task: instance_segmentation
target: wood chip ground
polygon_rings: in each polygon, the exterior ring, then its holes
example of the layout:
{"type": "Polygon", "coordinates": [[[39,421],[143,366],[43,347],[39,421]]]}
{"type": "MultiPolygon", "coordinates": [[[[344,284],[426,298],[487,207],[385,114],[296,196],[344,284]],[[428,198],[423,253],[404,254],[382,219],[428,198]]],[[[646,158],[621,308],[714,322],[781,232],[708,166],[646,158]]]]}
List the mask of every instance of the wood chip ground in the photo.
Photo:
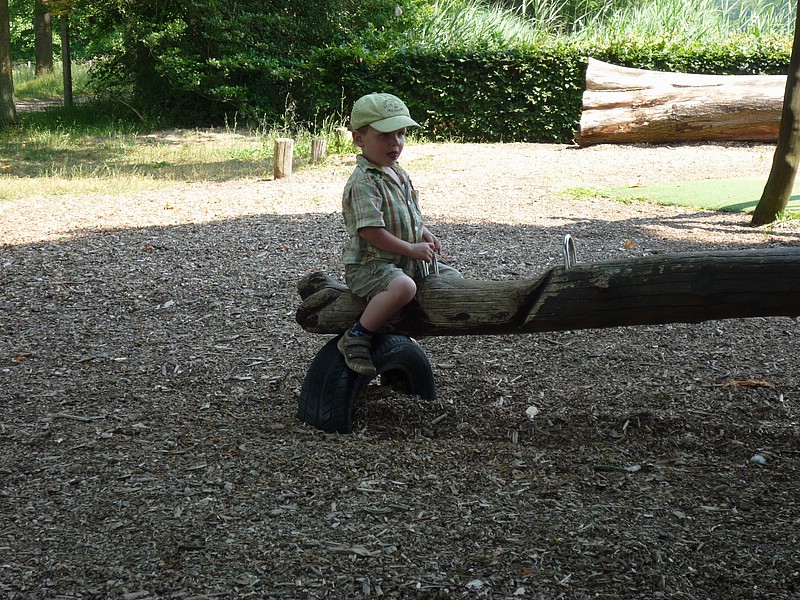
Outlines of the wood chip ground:
{"type": "MultiPolygon", "coordinates": [[[[340,193],[354,161],[348,156],[282,180],[178,183],[167,191],[118,195],[40,197],[0,204],[0,594],[9,600],[85,598],[139,600],[162,598],[791,598],[800,595],[800,405],[798,322],[788,318],[719,321],[520,336],[429,338],[421,342],[433,365],[439,399],[425,402],[374,384],[359,401],[352,436],[326,435],[295,420],[297,400],[307,366],[328,338],[306,333],[294,323],[297,280],[317,269],[341,277],[340,193]]],[[[581,262],[670,252],[799,245],[800,227],[795,221],[752,230],[746,216],[614,201],[577,192],[620,185],[769,174],[772,145],[602,146],[583,149],[551,145],[506,144],[408,146],[402,160],[419,187],[429,227],[442,238],[449,261],[470,277],[495,280],[532,277],[561,260],[561,238],[571,233],[581,262]]]]}

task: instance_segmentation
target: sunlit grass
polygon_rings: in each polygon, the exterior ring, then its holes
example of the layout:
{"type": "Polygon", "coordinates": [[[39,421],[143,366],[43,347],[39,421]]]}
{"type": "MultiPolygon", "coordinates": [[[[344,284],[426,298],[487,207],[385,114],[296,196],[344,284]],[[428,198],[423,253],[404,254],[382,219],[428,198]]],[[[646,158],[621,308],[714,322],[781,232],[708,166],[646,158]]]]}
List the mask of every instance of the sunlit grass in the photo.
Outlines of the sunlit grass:
{"type": "MultiPolygon", "coordinates": [[[[13,76],[15,97],[18,101],[51,99],[63,97],[63,77],[62,64],[59,62],[54,64],[54,70],[50,73],[36,76],[34,64],[24,64],[16,65],[13,70],[13,76]]],[[[87,92],[89,78],[89,66],[82,63],[72,63],[73,95],[81,95],[87,92]]]]}
{"type": "Polygon", "coordinates": [[[675,43],[687,43],[723,41],[744,36],[756,39],[778,36],[791,36],[794,25],[794,4],[786,0],[778,3],[761,0],[645,0],[637,3],[631,3],[606,13],[601,20],[591,20],[576,35],[602,42],[617,40],[656,40],[675,43]]]}
{"type": "Polygon", "coordinates": [[[276,138],[287,136],[295,140],[293,168],[299,170],[311,164],[311,141],[322,136],[328,141],[328,156],[354,151],[349,135],[338,131],[339,123],[333,119],[325,120],[315,133],[299,128],[289,131],[287,127],[264,124],[254,128],[237,126],[234,122],[223,128],[184,130],[156,130],[137,127],[130,115],[115,114],[113,107],[88,105],[71,110],[53,109],[44,113],[22,113],[20,127],[0,129],[0,199],[15,199],[38,195],[106,193],[112,194],[159,188],[184,182],[223,181],[250,178],[272,178],[274,169],[273,157],[276,138]],[[100,112],[107,117],[98,119],[100,112]]]}
{"type": "Polygon", "coordinates": [[[591,199],[603,196],[603,192],[598,188],[581,186],[579,187],[568,188],[561,191],[560,194],[568,198],[575,200],[584,200],[591,199]]]}
{"type": "Polygon", "coordinates": [[[127,176],[119,175],[111,177],[93,177],[78,179],[74,177],[64,178],[56,176],[49,177],[45,183],[40,179],[19,179],[4,173],[0,178],[0,201],[43,196],[84,195],[95,194],[118,195],[169,187],[175,184],[167,181],[137,176],[127,176]]]}
{"type": "Polygon", "coordinates": [[[176,130],[149,134],[113,133],[104,136],[76,134],[68,131],[38,131],[18,136],[13,142],[6,137],[0,138],[0,173],[0,198],[18,198],[33,194],[50,195],[150,189],[187,181],[220,181],[252,177],[262,178],[272,173],[272,152],[264,138],[256,134],[233,133],[222,130],[176,130]]]}
{"type": "MultiPolygon", "coordinates": [[[[512,10],[474,0],[442,0],[437,2],[434,10],[430,17],[420,22],[417,28],[410,32],[410,36],[416,44],[427,45],[439,48],[469,46],[474,47],[505,47],[518,44],[533,43],[546,37],[552,30],[552,21],[543,15],[541,19],[529,19],[512,10]]],[[[556,3],[552,3],[552,8],[557,9],[556,3]]]]}

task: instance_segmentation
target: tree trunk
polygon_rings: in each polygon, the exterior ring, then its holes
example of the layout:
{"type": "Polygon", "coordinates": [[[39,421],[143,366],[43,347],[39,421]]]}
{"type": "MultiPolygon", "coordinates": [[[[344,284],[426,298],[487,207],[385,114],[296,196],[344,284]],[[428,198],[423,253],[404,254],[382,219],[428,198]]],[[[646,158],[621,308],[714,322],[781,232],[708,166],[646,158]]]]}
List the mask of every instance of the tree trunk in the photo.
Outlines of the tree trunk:
{"type": "Polygon", "coordinates": [[[48,10],[47,2],[41,1],[35,3],[34,16],[34,34],[35,56],[35,71],[37,76],[52,73],[53,69],[53,45],[51,21],[52,17],[48,10]]]}
{"type": "Polygon", "coordinates": [[[0,126],[16,125],[18,121],[15,105],[13,79],[13,67],[11,57],[10,30],[10,17],[8,0],[0,0],[0,126]]]}
{"type": "Polygon", "coordinates": [[[776,142],[778,135],[786,78],[780,75],[738,76],[670,73],[620,67],[589,58],[578,142],[583,146],[604,143],[628,143],[645,142],[658,143],[700,141],[743,141],[776,142]]]}
{"type": "MultiPolygon", "coordinates": [[[[548,331],[701,321],[731,318],[800,315],[800,249],[778,248],[763,250],[653,255],[644,258],[578,264],[569,268],[554,267],[536,279],[503,281],[464,280],[432,275],[420,284],[416,298],[386,325],[384,332],[421,336],[529,333],[548,331]]],[[[296,314],[296,319],[305,331],[337,335],[349,328],[365,308],[365,302],[348,291],[347,287],[323,273],[314,273],[305,277],[297,286],[303,301],[296,314]]]]}
{"type": "Polygon", "coordinates": [[[792,192],[798,165],[798,130],[800,130],[800,72],[800,0],[798,0],[798,7],[790,65],[785,87],[783,106],[778,140],[769,177],[752,217],[751,225],[758,226],[775,221],[779,214],[786,209],[792,192]]]}
{"type": "Polygon", "coordinates": [[[67,14],[60,17],[60,27],[62,47],[63,89],[64,87],[64,106],[68,108],[73,106],[73,85],[71,65],[70,38],[70,33],[69,18],[67,14]]]}

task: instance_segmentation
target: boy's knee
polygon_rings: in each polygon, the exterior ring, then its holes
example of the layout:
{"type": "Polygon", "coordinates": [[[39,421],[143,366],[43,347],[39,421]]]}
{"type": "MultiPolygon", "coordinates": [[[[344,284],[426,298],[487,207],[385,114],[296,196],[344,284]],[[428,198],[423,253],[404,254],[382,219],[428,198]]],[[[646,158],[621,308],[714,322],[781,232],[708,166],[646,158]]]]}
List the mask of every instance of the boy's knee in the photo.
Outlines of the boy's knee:
{"type": "Polygon", "coordinates": [[[401,275],[394,278],[390,283],[387,290],[394,294],[399,299],[403,299],[407,303],[413,299],[417,291],[417,286],[413,279],[405,275],[401,275]]]}

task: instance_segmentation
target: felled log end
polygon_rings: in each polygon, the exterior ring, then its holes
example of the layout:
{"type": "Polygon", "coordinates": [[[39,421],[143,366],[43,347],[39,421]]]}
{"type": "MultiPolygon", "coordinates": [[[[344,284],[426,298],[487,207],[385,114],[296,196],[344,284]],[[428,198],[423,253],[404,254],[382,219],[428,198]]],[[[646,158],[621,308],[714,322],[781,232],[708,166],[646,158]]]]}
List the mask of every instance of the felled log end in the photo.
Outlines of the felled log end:
{"type": "MultiPolygon", "coordinates": [[[[384,325],[380,332],[414,336],[465,335],[515,333],[527,317],[527,309],[535,300],[540,292],[542,282],[548,278],[549,274],[541,278],[516,281],[482,281],[435,275],[426,278],[419,284],[416,298],[384,325]]],[[[317,272],[304,277],[297,286],[303,301],[296,313],[296,320],[303,329],[312,333],[338,334],[350,327],[366,307],[366,301],[354,295],[347,287],[324,273],[317,272]]]]}

